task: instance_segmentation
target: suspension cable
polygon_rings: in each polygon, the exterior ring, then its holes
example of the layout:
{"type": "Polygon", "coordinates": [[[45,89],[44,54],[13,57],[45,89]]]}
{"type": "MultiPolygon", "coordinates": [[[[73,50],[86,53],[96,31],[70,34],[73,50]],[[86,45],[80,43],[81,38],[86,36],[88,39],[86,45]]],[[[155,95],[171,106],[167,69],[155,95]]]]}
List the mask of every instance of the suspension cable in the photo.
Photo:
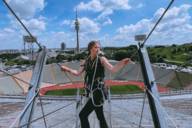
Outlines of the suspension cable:
{"type": "Polygon", "coordinates": [[[176,128],[178,128],[175,122],[175,121],[172,120],[172,119],[165,110],[163,106],[161,104],[157,97],[153,95],[151,91],[147,88],[146,89],[146,90],[153,98],[159,105],[162,109],[165,114],[166,114],[168,118],[172,123],[175,127],[176,128]]]}
{"type": "Polygon", "coordinates": [[[22,82],[31,86],[34,86],[32,84],[24,80],[13,75],[2,69],[0,69],[0,72],[2,72],[8,75],[9,76],[10,76],[22,82]]]}
{"type": "Polygon", "coordinates": [[[33,123],[39,120],[52,114],[67,107],[75,103],[76,102],[72,102],[59,108],[44,115],[44,116],[45,117],[41,116],[29,122],[18,127],[13,127],[16,128],[23,128],[23,127],[28,125],[29,124],[33,123]]]}
{"type": "Polygon", "coordinates": [[[21,113],[20,111],[20,113],[16,118],[12,124],[11,124],[9,128],[11,128],[15,125],[16,121],[20,119],[29,107],[31,104],[35,99],[39,93],[39,89],[38,89],[34,96],[31,98],[27,105],[26,105],[22,111],[21,113]]]}
{"type": "MultiPolygon", "coordinates": [[[[174,0],[171,0],[171,1],[167,7],[164,11],[160,18],[158,20],[155,24],[154,26],[147,36],[143,42],[140,46],[141,47],[143,47],[148,39],[156,28],[157,26],[163,18],[164,16],[171,6],[173,4],[174,0]]],[[[134,57],[137,53],[137,51],[135,51],[130,57],[130,58],[134,57]]]]}
{"type": "Polygon", "coordinates": [[[141,128],[142,119],[143,117],[143,113],[145,105],[146,95],[146,90],[144,90],[144,94],[142,107],[140,119],[139,124],[139,128],[141,128]]]}
{"type": "Polygon", "coordinates": [[[43,105],[42,100],[40,95],[38,95],[40,103],[42,113],[44,122],[45,128],[47,128],[47,125],[45,117],[43,105]]]}
{"type": "MultiPolygon", "coordinates": [[[[30,36],[31,38],[35,38],[34,37],[28,29],[24,24],[19,18],[14,11],[9,5],[6,1],[7,0],[3,0],[4,3],[10,11],[15,17],[17,20],[22,26],[25,30],[30,36]]],[[[42,49],[42,47],[38,41],[36,39],[35,42],[37,44],[40,49],[42,49]]]]}
{"type": "Polygon", "coordinates": [[[174,0],[171,0],[171,1],[167,7],[164,11],[163,13],[156,23],[152,29],[149,33],[145,40],[144,41],[141,45],[141,47],[143,47],[148,39],[151,35],[155,29],[162,19],[168,10],[171,6],[173,4],[174,0]]]}
{"type": "MultiPolygon", "coordinates": [[[[154,26],[147,36],[143,42],[140,46],[141,47],[143,47],[148,39],[156,28],[157,26],[163,18],[164,16],[171,6],[173,4],[174,0],[171,0],[171,1],[167,7],[164,11],[160,18],[158,20],[155,24],[154,26]]],[[[136,51],[131,55],[130,59],[131,58],[137,54],[137,51],[136,51]]]]}

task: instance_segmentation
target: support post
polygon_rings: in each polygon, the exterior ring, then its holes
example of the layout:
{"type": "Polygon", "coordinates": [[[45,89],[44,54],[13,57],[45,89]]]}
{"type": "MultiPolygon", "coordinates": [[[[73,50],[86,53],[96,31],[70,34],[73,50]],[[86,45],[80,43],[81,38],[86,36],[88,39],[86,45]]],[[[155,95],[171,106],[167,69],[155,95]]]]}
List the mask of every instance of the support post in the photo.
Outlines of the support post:
{"type": "Polygon", "coordinates": [[[164,115],[160,106],[160,102],[159,95],[157,88],[157,87],[154,76],[151,65],[148,54],[147,49],[146,50],[145,46],[139,44],[139,48],[138,50],[141,66],[144,82],[147,89],[147,95],[151,112],[152,117],[153,119],[154,127],[157,128],[167,128],[167,123],[164,115]],[[155,96],[155,100],[154,98],[155,96]]]}

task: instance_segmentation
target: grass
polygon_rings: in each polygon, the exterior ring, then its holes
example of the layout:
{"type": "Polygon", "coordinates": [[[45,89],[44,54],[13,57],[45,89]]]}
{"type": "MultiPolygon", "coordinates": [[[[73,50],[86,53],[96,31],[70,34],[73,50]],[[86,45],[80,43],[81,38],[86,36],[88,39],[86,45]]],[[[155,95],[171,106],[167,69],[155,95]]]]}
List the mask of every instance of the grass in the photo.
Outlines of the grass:
{"type": "MultiPolygon", "coordinates": [[[[122,86],[113,86],[110,88],[111,92],[111,94],[129,94],[142,92],[142,88],[141,90],[137,85],[126,85],[122,86]]],[[[64,96],[76,95],[76,93],[77,89],[64,89],[62,90],[53,90],[49,91],[44,95],[54,95],[61,96],[66,95],[64,96]]],[[[80,94],[84,93],[84,89],[80,89],[80,94]]]]}
{"type": "Polygon", "coordinates": [[[128,94],[143,92],[142,89],[135,85],[127,85],[123,86],[113,86],[110,88],[111,94],[128,94]]]}
{"type": "MultiPolygon", "coordinates": [[[[58,96],[67,95],[65,96],[70,95],[76,95],[77,89],[63,89],[61,90],[53,90],[49,91],[44,95],[56,95],[58,96]]],[[[80,89],[80,93],[83,93],[85,91],[82,89],[80,89]]]]}
{"type": "Polygon", "coordinates": [[[180,46],[170,46],[162,47],[150,48],[149,53],[153,54],[153,56],[157,58],[160,57],[161,57],[168,63],[176,64],[177,65],[186,64],[191,65],[187,63],[189,62],[187,61],[191,60],[191,56],[190,49],[192,46],[190,45],[184,46],[186,45],[182,45],[180,46]]]}

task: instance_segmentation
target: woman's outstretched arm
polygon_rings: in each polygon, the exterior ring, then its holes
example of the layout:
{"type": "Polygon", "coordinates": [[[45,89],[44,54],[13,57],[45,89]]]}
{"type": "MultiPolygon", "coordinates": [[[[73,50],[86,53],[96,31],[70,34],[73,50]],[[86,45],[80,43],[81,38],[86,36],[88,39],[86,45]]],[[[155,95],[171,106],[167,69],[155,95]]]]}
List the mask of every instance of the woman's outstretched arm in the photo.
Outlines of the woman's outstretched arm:
{"type": "MultiPolygon", "coordinates": [[[[64,65],[62,65],[61,68],[61,70],[68,72],[76,76],[80,76],[83,72],[84,70],[84,66],[80,66],[79,70],[76,70],[68,67],[64,65]]],[[[83,61],[83,63],[84,63],[84,62],[83,61]]]]}
{"type": "Polygon", "coordinates": [[[120,70],[121,69],[130,62],[131,62],[131,59],[127,58],[123,59],[113,66],[113,65],[109,63],[108,59],[105,57],[101,57],[101,61],[104,66],[110,71],[113,73],[114,73],[120,70]]]}

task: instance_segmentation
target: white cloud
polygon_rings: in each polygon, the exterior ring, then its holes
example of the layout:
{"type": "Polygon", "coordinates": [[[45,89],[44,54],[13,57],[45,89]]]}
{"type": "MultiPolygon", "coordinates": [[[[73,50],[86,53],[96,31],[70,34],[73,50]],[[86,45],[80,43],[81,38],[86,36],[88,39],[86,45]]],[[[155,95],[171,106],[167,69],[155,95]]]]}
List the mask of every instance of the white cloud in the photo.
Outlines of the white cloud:
{"type": "Polygon", "coordinates": [[[9,33],[14,33],[16,31],[14,29],[10,28],[4,28],[4,30],[2,30],[6,33],[4,34],[9,33]]]}
{"type": "MultiPolygon", "coordinates": [[[[96,22],[95,21],[90,19],[86,17],[81,17],[83,18],[78,18],[78,20],[80,24],[80,30],[79,35],[80,47],[87,47],[88,42],[90,42],[92,40],[98,40],[99,38],[98,34],[99,34],[100,29],[101,25],[96,22]]],[[[63,37],[67,37],[66,38],[62,40],[66,40],[66,43],[67,47],[76,47],[76,38],[73,37],[76,37],[74,30],[73,32],[67,33],[67,35],[64,35],[64,33],[63,33],[63,37]]],[[[68,24],[69,22],[71,29],[75,30],[74,29],[74,22],[76,21],[72,20],[74,21],[67,21],[68,24]]],[[[109,24],[111,22],[109,18],[107,22],[106,20],[106,24],[109,24]]],[[[54,37],[52,38],[56,38],[58,37],[54,37]]],[[[57,34],[58,36],[58,33],[57,34]]]]}
{"type": "Polygon", "coordinates": [[[22,44],[23,46],[22,36],[17,34],[19,33],[14,30],[15,29],[9,28],[3,28],[5,29],[1,29],[0,32],[0,43],[1,47],[0,49],[15,49],[15,48],[19,49],[23,48],[22,44]]]}
{"type": "Polygon", "coordinates": [[[98,33],[100,30],[99,24],[90,19],[86,17],[81,18],[79,19],[80,25],[80,31],[84,33],[88,33],[93,34],[94,33],[98,33]]]}
{"type": "MultiPolygon", "coordinates": [[[[83,18],[78,18],[78,19],[80,26],[80,33],[89,34],[91,34],[98,33],[100,30],[101,29],[99,24],[93,20],[90,19],[86,17],[81,17],[83,18]]],[[[63,25],[69,25],[71,28],[72,29],[74,30],[74,26],[75,20],[65,20],[60,24],[63,25]]]]}
{"type": "Polygon", "coordinates": [[[61,25],[70,25],[72,21],[70,20],[63,20],[61,23],[61,25]]]}
{"type": "Polygon", "coordinates": [[[37,13],[35,12],[40,11],[44,9],[45,5],[44,0],[9,0],[9,2],[8,2],[14,11],[22,18],[30,18],[32,17],[37,13]]]}
{"type": "Polygon", "coordinates": [[[15,32],[14,29],[9,28],[5,28],[1,30],[0,31],[0,37],[2,38],[7,37],[11,34],[15,32]]]}
{"type": "Polygon", "coordinates": [[[113,14],[113,10],[109,8],[106,8],[105,10],[101,12],[101,13],[98,17],[97,19],[101,19],[105,18],[110,15],[113,14]]]}
{"type": "Polygon", "coordinates": [[[99,12],[99,11],[103,10],[103,6],[101,2],[99,1],[101,0],[93,0],[87,3],[81,2],[78,6],[77,4],[77,8],[76,6],[77,10],[90,10],[95,12],[99,12]]]}
{"type": "Polygon", "coordinates": [[[149,30],[151,27],[151,21],[148,19],[142,19],[142,20],[138,22],[134,25],[134,24],[129,25],[125,25],[125,26],[119,28],[117,31],[119,34],[125,34],[132,35],[139,34],[149,31],[149,30]]]}
{"type": "Polygon", "coordinates": [[[109,8],[119,10],[124,9],[122,10],[127,10],[131,9],[131,6],[129,4],[129,0],[104,0],[104,4],[106,8],[109,8]]]}
{"type": "Polygon", "coordinates": [[[134,8],[140,8],[144,7],[144,4],[140,3],[134,8]]]}
{"type": "Polygon", "coordinates": [[[115,10],[128,10],[132,8],[129,3],[129,0],[92,0],[88,2],[87,3],[83,2],[82,2],[75,7],[76,10],[76,8],[80,11],[91,11],[99,13],[97,17],[97,18],[94,19],[100,22],[100,23],[104,25],[111,24],[112,22],[109,17],[109,16],[113,14],[115,10]],[[102,22],[104,23],[101,23],[102,22]]]}
{"type": "Polygon", "coordinates": [[[44,21],[40,19],[32,19],[28,20],[22,20],[25,25],[26,25],[29,30],[34,31],[44,31],[46,29],[46,25],[45,21],[44,21]]]}
{"type": "Polygon", "coordinates": [[[105,22],[104,20],[103,26],[107,25],[112,24],[112,22],[110,18],[107,18],[105,22]]]}
{"type": "Polygon", "coordinates": [[[77,4],[76,8],[81,11],[82,10],[86,10],[95,12],[99,12],[101,13],[98,17],[102,18],[109,15],[113,14],[114,10],[128,10],[132,8],[129,4],[129,0],[91,0],[91,1],[87,3],[81,2],[78,6],[77,4]]]}
{"type": "MultiPolygon", "coordinates": [[[[190,5],[182,5],[178,7],[174,7],[169,10],[165,16],[165,17],[160,23],[150,38],[150,42],[154,44],[155,43],[168,43],[172,42],[174,43],[191,41],[192,38],[190,38],[192,33],[192,25],[190,21],[191,20],[191,16],[189,14],[189,10],[190,10],[192,6],[190,5]]],[[[127,25],[125,25],[117,29],[117,33],[118,33],[114,38],[114,40],[120,41],[125,40],[130,41],[134,41],[134,36],[138,34],[148,34],[158,19],[161,15],[165,9],[159,8],[154,15],[154,17],[150,19],[143,19],[135,24],[127,25]]]]}
{"type": "MultiPolygon", "coordinates": [[[[66,43],[66,47],[69,48],[76,47],[76,37],[74,29],[74,20],[64,20],[61,24],[61,25],[68,24],[68,26],[70,26],[73,31],[67,32],[59,31],[61,32],[49,32],[41,36],[44,36],[39,39],[43,42],[46,42],[45,46],[50,46],[48,47],[56,48],[60,47],[61,42],[65,42],[66,43]]],[[[90,19],[86,17],[83,17],[78,19],[80,24],[79,41],[80,39],[80,47],[86,47],[88,42],[91,40],[96,39],[98,39],[97,35],[100,30],[100,25],[93,20],[90,19]]]]}
{"type": "MultiPolygon", "coordinates": [[[[23,35],[28,35],[24,29],[21,26],[18,22],[14,22],[14,20],[11,20],[11,25],[9,27],[3,28],[0,31],[0,42],[1,47],[0,49],[12,49],[16,48],[21,49],[23,48],[23,35]]],[[[44,32],[46,28],[45,23],[42,19],[44,19],[41,17],[38,19],[22,20],[25,25],[26,25],[29,30],[33,35],[38,37],[38,41],[39,39],[39,37],[43,30],[44,32]]]]}
{"type": "MultiPolygon", "coordinates": [[[[189,24],[191,16],[190,16],[188,12],[189,10],[192,6],[190,5],[182,5],[179,7],[174,7],[168,11],[161,23],[161,24],[158,28],[157,30],[160,31],[168,30],[169,29],[173,29],[171,30],[178,28],[176,27],[182,28],[183,26],[184,25],[189,24]]],[[[157,17],[161,17],[159,16],[163,13],[164,9],[160,8],[162,9],[160,9],[155,13],[154,17],[156,17],[153,19],[157,19],[157,17]]]]}
{"type": "Polygon", "coordinates": [[[75,46],[75,42],[74,38],[73,38],[71,33],[63,32],[64,31],[61,31],[57,32],[50,32],[46,33],[42,36],[41,37],[40,39],[43,43],[43,45],[48,46],[50,48],[59,48],[61,44],[61,42],[64,42],[66,45],[66,47],[73,47],[75,46]]]}

